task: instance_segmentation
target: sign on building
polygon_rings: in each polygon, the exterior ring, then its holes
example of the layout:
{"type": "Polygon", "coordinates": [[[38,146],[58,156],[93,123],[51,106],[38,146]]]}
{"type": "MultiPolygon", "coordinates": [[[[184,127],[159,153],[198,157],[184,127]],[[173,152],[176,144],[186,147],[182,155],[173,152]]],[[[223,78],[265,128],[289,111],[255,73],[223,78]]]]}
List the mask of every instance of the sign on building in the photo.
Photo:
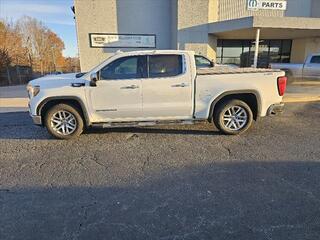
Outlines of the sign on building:
{"type": "Polygon", "coordinates": [[[95,33],[91,33],[89,34],[90,42],[90,47],[99,48],[156,48],[156,35],[148,34],[139,35],[137,34],[113,34],[95,33]]]}
{"type": "Polygon", "coordinates": [[[283,11],[287,9],[287,1],[265,0],[248,0],[247,5],[247,9],[250,10],[257,10],[261,9],[268,10],[283,10],[283,11]]]}

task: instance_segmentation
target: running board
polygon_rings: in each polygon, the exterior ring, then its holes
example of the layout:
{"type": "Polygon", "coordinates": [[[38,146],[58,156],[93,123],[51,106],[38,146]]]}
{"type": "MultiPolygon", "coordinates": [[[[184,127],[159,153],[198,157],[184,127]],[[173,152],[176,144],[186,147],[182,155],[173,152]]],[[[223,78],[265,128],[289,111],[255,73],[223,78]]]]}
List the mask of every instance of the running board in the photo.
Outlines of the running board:
{"type": "Polygon", "coordinates": [[[94,123],[93,122],[92,127],[103,128],[113,128],[132,127],[143,127],[159,125],[190,125],[195,124],[201,122],[203,122],[203,120],[175,120],[169,121],[165,120],[167,121],[150,121],[130,122],[121,122],[101,123],[94,123]]]}

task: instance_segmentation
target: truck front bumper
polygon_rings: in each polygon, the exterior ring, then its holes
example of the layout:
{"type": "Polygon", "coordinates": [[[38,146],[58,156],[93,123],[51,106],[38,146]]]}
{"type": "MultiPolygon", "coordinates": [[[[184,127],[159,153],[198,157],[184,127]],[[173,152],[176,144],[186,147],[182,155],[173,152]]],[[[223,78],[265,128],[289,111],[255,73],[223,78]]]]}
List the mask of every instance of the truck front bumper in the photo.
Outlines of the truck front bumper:
{"type": "Polygon", "coordinates": [[[279,104],[274,104],[270,106],[267,112],[267,114],[268,116],[273,115],[277,115],[283,113],[284,109],[284,103],[277,103],[279,104]]]}
{"type": "Polygon", "coordinates": [[[28,104],[29,114],[32,119],[34,124],[37,125],[42,126],[42,120],[41,116],[36,115],[32,115],[31,107],[30,102],[30,100],[28,104]]]}
{"type": "Polygon", "coordinates": [[[33,115],[31,115],[31,117],[33,121],[34,124],[37,125],[42,126],[42,121],[41,116],[33,115]]]}

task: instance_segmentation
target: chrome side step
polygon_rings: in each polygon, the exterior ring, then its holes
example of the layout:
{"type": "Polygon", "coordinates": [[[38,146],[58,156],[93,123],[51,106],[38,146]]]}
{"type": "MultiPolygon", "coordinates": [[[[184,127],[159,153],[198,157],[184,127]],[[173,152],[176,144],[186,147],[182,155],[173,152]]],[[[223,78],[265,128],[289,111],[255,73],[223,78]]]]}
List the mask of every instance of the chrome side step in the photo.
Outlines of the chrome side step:
{"type": "Polygon", "coordinates": [[[159,125],[190,125],[194,124],[205,121],[203,120],[177,120],[169,121],[165,120],[167,121],[150,121],[130,122],[120,122],[100,123],[94,123],[93,122],[92,127],[103,128],[113,128],[132,127],[145,127],[159,125]]]}

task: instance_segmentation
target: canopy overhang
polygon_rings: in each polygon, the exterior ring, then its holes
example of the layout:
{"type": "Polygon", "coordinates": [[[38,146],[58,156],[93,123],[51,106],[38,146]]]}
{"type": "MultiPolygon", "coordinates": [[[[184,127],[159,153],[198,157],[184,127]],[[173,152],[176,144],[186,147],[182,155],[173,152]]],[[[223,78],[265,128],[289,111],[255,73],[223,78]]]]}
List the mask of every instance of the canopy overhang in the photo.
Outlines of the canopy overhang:
{"type": "Polygon", "coordinates": [[[253,17],[248,17],[230,20],[211,23],[209,25],[209,34],[212,34],[221,39],[256,39],[256,30],[259,29],[261,30],[260,39],[292,39],[305,38],[320,37],[320,18],[312,18],[290,17],[273,17],[251,16],[253,17]]]}

